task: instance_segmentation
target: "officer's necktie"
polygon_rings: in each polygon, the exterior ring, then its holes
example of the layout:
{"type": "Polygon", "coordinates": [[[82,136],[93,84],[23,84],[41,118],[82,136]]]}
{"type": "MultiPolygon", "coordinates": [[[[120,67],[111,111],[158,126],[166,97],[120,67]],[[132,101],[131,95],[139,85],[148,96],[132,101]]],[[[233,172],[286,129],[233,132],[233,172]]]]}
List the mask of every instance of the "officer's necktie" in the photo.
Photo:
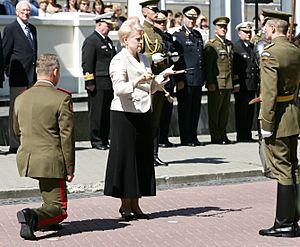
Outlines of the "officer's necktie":
{"type": "Polygon", "coordinates": [[[28,23],[25,27],[25,31],[27,38],[29,41],[32,46],[32,39],[31,34],[28,23]]]}

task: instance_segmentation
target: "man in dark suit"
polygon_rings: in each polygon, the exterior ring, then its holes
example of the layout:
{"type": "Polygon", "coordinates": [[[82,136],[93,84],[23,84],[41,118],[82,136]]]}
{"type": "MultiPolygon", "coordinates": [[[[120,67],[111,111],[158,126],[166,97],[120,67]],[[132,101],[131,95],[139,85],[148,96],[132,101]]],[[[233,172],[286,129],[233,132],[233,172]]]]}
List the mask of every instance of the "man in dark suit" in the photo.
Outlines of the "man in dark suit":
{"type": "Polygon", "coordinates": [[[66,181],[71,182],[74,176],[75,152],[74,132],[72,99],[70,93],[63,90],[59,90],[54,88],[58,83],[60,76],[60,66],[57,55],[51,54],[41,54],[37,61],[37,81],[34,86],[24,92],[16,98],[14,109],[14,132],[21,137],[21,144],[17,153],[17,165],[20,176],[25,177],[30,177],[38,180],[43,202],[42,206],[34,209],[26,208],[17,213],[17,218],[21,226],[20,234],[22,238],[30,240],[36,239],[33,231],[42,230],[58,230],[62,227],[58,223],[67,218],[67,196],[66,181]]]}
{"type": "Polygon", "coordinates": [[[85,87],[88,93],[89,119],[90,117],[90,139],[92,147],[99,150],[104,150],[108,149],[109,145],[108,139],[110,127],[110,107],[113,95],[112,83],[109,74],[109,63],[116,53],[116,51],[112,41],[107,35],[112,27],[111,19],[112,15],[111,13],[106,13],[95,17],[96,25],[96,30],[88,37],[85,40],[82,47],[82,66],[85,82],[85,87]]]}
{"type": "Polygon", "coordinates": [[[259,78],[259,70],[257,65],[255,59],[254,45],[250,42],[252,34],[252,22],[242,22],[235,27],[238,32],[239,40],[235,43],[234,47],[233,66],[234,74],[238,75],[234,84],[236,89],[234,94],[235,100],[235,117],[237,137],[237,142],[249,142],[253,141],[251,132],[252,128],[252,124],[254,115],[254,104],[248,104],[254,98],[258,88],[259,78]]]}
{"type": "Polygon", "coordinates": [[[175,40],[175,48],[181,56],[179,60],[175,65],[176,70],[188,69],[185,74],[174,76],[175,81],[177,85],[178,113],[180,136],[181,144],[189,146],[199,146],[201,144],[197,138],[197,130],[201,106],[202,87],[204,84],[204,69],[203,40],[201,34],[194,29],[197,19],[200,14],[200,9],[194,6],[188,6],[183,9],[183,25],[179,32],[175,32],[173,35],[175,40]]]}
{"type": "Polygon", "coordinates": [[[9,77],[10,95],[9,125],[10,148],[9,151],[12,153],[16,153],[20,143],[12,128],[13,124],[12,121],[13,107],[15,98],[23,91],[34,84],[36,79],[35,66],[37,55],[37,32],[35,27],[29,23],[31,8],[28,1],[20,1],[16,7],[17,20],[5,26],[3,33],[3,50],[4,64],[7,76],[9,77]]]}

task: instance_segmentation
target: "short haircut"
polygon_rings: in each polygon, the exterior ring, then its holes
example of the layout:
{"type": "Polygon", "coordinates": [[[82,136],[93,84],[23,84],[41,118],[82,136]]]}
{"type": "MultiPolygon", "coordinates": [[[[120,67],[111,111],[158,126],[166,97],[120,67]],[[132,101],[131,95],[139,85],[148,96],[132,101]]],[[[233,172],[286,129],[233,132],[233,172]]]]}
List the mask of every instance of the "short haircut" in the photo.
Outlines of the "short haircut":
{"type": "Polygon", "coordinates": [[[274,25],[276,28],[278,33],[286,35],[288,30],[288,28],[289,26],[287,21],[279,19],[272,19],[268,20],[269,25],[274,25]]]}
{"type": "Polygon", "coordinates": [[[60,67],[58,56],[56,54],[44,53],[42,54],[40,54],[37,60],[36,65],[36,73],[39,75],[45,75],[50,76],[54,69],[59,69],[60,67]]]}
{"type": "Polygon", "coordinates": [[[142,32],[143,30],[143,28],[139,21],[135,19],[130,19],[126,21],[121,25],[121,26],[118,32],[119,39],[122,46],[124,46],[124,39],[129,37],[131,33],[135,31],[142,32]]]}
{"type": "Polygon", "coordinates": [[[31,6],[29,1],[27,0],[22,0],[18,2],[16,6],[16,10],[19,10],[21,6],[26,5],[30,8],[31,11],[31,6]]]}

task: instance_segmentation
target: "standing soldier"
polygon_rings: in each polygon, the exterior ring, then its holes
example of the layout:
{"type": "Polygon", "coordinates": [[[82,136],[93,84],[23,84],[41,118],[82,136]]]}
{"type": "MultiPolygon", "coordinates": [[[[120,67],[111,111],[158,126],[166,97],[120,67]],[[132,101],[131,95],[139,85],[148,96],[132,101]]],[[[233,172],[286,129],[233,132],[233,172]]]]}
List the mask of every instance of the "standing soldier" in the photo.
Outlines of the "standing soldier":
{"type": "Polygon", "coordinates": [[[20,146],[17,153],[17,164],[20,176],[25,177],[30,177],[38,180],[39,186],[43,201],[43,205],[39,208],[33,209],[25,208],[17,213],[18,222],[21,224],[21,229],[20,234],[22,238],[30,240],[36,239],[33,231],[42,230],[58,230],[62,227],[58,223],[67,218],[67,196],[66,181],[71,182],[74,176],[75,154],[75,148],[73,122],[73,112],[72,101],[70,93],[62,90],[58,90],[54,88],[58,83],[60,76],[60,68],[58,57],[53,54],[41,54],[37,61],[37,81],[34,86],[24,92],[16,98],[14,110],[14,130],[16,135],[20,136],[20,146]]]}
{"type": "Polygon", "coordinates": [[[275,223],[272,228],[266,229],[259,230],[260,235],[283,237],[293,237],[297,236],[299,215],[299,170],[297,152],[298,137],[300,130],[300,115],[295,100],[300,79],[300,50],[292,43],[290,43],[286,36],[290,14],[283,12],[268,10],[262,10],[265,17],[266,38],[272,41],[271,45],[266,46],[261,56],[260,68],[261,82],[261,107],[259,116],[262,136],[265,140],[265,148],[266,156],[271,166],[272,173],[278,182],[277,187],[277,202],[275,223]]]}
{"type": "MultiPolygon", "coordinates": [[[[158,9],[157,4],[160,0],[144,0],[139,3],[142,7],[142,12],[145,19],[144,24],[143,47],[141,52],[145,54],[148,58],[151,63],[151,67],[153,74],[157,75],[164,70],[164,61],[156,62],[152,60],[152,55],[158,53],[163,53],[163,32],[158,28],[154,26],[158,13],[158,9]]],[[[163,91],[156,91],[152,96],[152,117],[151,115],[152,123],[152,130],[154,149],[154,166],[167,166],[168,164],[162,161],[158,156],[159,133],[159,129],[160,119],[161,115],[165,96],[163,91]]]]}
{"type": "Polygon", "coordinates": [[[234,48],[234,52],[233,65],[235,73],[238,77],[234,84],[239,85],[239,89],[234,93],[235,101],[235,117],[237,137],[237,142],[250,142],[254,141],[252,138],[252,126],[254,114],[254,109],[255,105],[249,103],[255,96],[258,88],[259,78],[259,70],[255,58],[254,46],[250,42],[252,34],[252,22],[244,22],[237,25],[236,29],[238,32],[239,40],[235,43],[234,48]]]}
{"type": "Polygon", "coordinates": [[[215,26],[215,31],[216,35],[214,39],[209,40],[205,48],[206,86],[208,90],[208,105],[209,127],[211,138],[211,144],[231,144],[231,141],[227,137],[226,132],[226,128],[228,120],[231,92],[233,88],[233,72],[232,68],[233,56],[233,45],[230,40],[226,39],[227,27],[230,20],[228,17],[218,17],[212,22],[215,26]]]}
{"type": "Polygon", "coordinates": [[[197,130],[200,113],[201,104],[202,88],[204,84],[204,69],[203,40],[201,34],[195,28],[197,19],[200,14],[200,9],[194,6],[188,6],[183,9],[183,25],[179,32],[174,32],[175,48],[180,55],[180,59],[176,64],[176,70],[186,70],[185,74],[176,75],[174,78],[177,85],[178,115],[180,135],[181,145],[194,146],[202,145],[197,138],[197,130]]]}
{"type": "MultiPolygon", "coordinates": [[[[161,115],[160,124],[159,139],[160,137],[159,146],[162,147],[172,147],[175,145],[168,140],[169,127],[172,115],[173,104],[174,90],[174,83],[173,76],[170,76],[170,80],[165,85],[166,92],[163,104],[163,109],[161,115]]],[[[160,60],[164,61],[165,65],[164,68],[166,68],[171,64],[176,61],[178,61],[179,56],[175,49],[173,40],[173,36],[167,32],[167,20],[168,12],[163,10],[158,13],[158,16],[155,22],[155,26],[163,31],[163,54],[160,55],[160,60]]]]}
{"type": "Polygon", "coordinates": [[[111,60],[116,53],[112,40],[107,36],[112,26],[111,18],[113,13],[106,13],[95,17],[96,25],[96,29],[84,42],[82,48],[82,66],[85,82],[85,87],[88,93],[88,101],[90,125],[90,139],[92,147],[99,150],[106,150],[109,146],[108,139],[110,127],[110,107],[113,95],[112,83],[109,74],[109,65],[111,60]]]}

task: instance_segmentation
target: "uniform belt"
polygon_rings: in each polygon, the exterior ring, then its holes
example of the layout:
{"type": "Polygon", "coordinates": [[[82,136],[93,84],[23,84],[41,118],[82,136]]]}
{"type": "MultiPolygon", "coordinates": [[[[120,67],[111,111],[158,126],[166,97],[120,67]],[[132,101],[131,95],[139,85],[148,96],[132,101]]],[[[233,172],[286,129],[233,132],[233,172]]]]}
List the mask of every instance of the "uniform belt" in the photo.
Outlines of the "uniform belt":
{"type": "Polygon", "coordinates": [[[293,95],[278,96],[277,95],[276,101],[279,102],[288,102],[293,100],[294,99],[294,95],[292,94],[293,95]]]}

